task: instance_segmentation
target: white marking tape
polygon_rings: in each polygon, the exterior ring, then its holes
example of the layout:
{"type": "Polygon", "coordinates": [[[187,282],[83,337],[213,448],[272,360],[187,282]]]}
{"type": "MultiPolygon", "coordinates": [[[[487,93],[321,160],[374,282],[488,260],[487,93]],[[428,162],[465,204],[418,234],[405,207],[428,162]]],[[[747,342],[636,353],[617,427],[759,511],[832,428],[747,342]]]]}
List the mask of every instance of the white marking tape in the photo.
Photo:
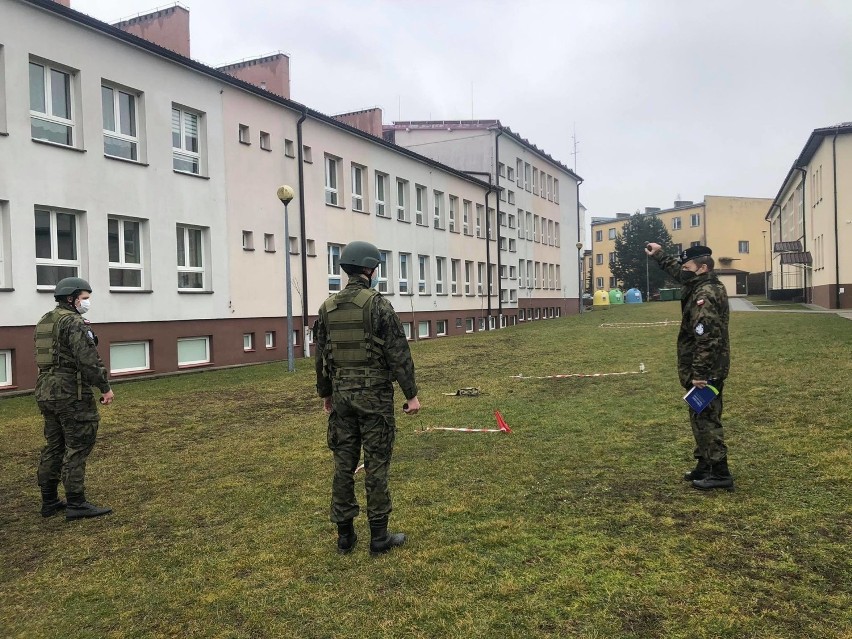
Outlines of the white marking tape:
{"type": "Polygon", "coordinates": [[[604,323],[599,326],[602,328],[624,328],[647,327],[668,326],[679,325],[680,321],[670,320],[666,320],[661,322],[635,323],[604,323]]]}
{"type": "Polygon", "coordinates": [[[560,374],[540,376],[526,376],[522,374],[510,376],[513,379],[552,379],[575,378],[592,378],[608,376],[616,376],[634,374],[642,374],[646,372],[644,364],[640,363],[639,371],[632,371],[605,373],[581,374],[560,374]]]}

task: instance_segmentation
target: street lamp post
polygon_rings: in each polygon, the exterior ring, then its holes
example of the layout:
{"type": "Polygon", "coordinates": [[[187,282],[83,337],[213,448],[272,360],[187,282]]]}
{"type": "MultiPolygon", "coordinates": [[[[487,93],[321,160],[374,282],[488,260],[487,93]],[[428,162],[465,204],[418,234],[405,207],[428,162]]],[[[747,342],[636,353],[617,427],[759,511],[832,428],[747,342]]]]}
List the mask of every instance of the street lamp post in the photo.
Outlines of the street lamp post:
{"type": "Polygon", "coordinates": [[[649,273],[649,257],[650,256],[646,255],[646,295],[645,302],[651,302],[650,294],[649,273]]]}
{"type": "Polygon", "coordinates": [[[277,196],[284,205],[285,209],[284,244],[285,262],[286,296],[287,337],[288,371],[295,372],[293,341],[292,293],[291,270],[291,264],[289,246],[289,226],[288,205],[294,198],[295,194],[293,188],[287,185],[283,185],[277,189],[277,196]]]}
{"type": "Polygon", "coordinates": [[[768,301],[769,299],[769,293],[768,284],[769,274],[767,264],[767,230],[762,230],[763,237],[764,261],[764,278],[765,296],[768,301]]]}
{"type": "Polygon", "coordinates": [[[582,314],[583,310],[583,262],[582,253],[583,243],[578,241],[576,245],[578,252],[578,275],[579,279],[578,298],[578,314],[582,314]]]}

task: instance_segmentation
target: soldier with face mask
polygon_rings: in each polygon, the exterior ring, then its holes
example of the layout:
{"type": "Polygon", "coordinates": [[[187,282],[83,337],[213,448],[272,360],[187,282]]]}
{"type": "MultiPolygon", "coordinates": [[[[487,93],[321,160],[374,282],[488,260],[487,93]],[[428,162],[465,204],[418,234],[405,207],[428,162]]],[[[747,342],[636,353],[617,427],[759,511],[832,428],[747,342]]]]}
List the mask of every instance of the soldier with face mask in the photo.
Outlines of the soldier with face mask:
{"type": "Polygon", "coordinates": [[[40,319],[35,330],[35,355],[39,372],[34,396],[44,419],[44,433],[46,444],[42,451],[38,471],[38,482],[42,497],[41,515],[48,518],[65,508],[67,520],[101,516],[110,513],[111,509],[96,506],[86,501],[84,485],[86,462],[95,444],[99,421],[98,408],[92,390],[93,385],[102,393],[100,401],[106,405],[112,403],[114,396],[109,384],[107,371],[96,349],[98,341],[89,323],[81,317],[90,309],[91,287],[86,280],[76,277],[64,278],[56,285],[54,293],[57,306],[40,319]],[[67,503],[59,499],[58,486],[60,478],[64,486],[67,503]]]}
{"type": "Polygon", "coordinates": [[[345,246],[340,255],[340,266],[349,276],[348,286],[324,302],[315,325],[317,390],[328,418],[327,443],[333,454],[335,469],[332,485],[331,521],[337,525],[338,535],[337,547],[340,554],[351,552],[357,539],[353,522],[359,511],[354,489],[354,476],[363,446],[368,519],[371,532],[370,554],[382,554],[406,542],[404,533],[388,533],[388,521],[392,508],[388,478],[395,433],[393,381],[398,383],[407,400],[404,410],[409,414],[417,413],[420,408],[412,358],[403,327],[391,304],[373,288],[377,281],[380,254],[375,246],[367,242],[355,241],[345,246]]]}
{"type": "Polygon", "coordinates": [[[723,394],[724,382],[729,372],[730,348],[728,332],[729,308],[726,290],[713,271],[715,265],[711,250],[705,246],[693,246],[682,252],[678,259],[663,254],[661,245],[649,242],[645,250],[671,277],[682,284],[681,300],[682,320],[677,342],[678,370],[681,384],[687,389],[711,385],[720,392],[700,414],[689,408],[689,416],[696,445],[694,455],[697,461],[696,467],[682,478],[691,482],[693,487],[700,490],[724,489],[734,490],[734,481],[728,467],[722,422],[723,394]]]}

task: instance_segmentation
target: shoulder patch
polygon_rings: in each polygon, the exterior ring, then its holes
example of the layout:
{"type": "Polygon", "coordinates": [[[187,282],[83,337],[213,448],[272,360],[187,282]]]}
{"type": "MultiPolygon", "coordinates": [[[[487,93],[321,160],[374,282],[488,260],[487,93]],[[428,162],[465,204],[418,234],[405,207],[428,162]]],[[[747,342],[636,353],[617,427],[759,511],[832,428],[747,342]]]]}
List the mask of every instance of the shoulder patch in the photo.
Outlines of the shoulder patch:
{"type": "Polygon", "coordinates": [[[696,303],[699,307],[704,305],[705,303],[705,299],[702,298],[697,300],[696,303]]]}
{"type": "Polygon", "coordinates": [[[704,334],[705,330],[703,323],[699,323],[695,326],[694,330],[696,334],[700,336],[704,334]]]}

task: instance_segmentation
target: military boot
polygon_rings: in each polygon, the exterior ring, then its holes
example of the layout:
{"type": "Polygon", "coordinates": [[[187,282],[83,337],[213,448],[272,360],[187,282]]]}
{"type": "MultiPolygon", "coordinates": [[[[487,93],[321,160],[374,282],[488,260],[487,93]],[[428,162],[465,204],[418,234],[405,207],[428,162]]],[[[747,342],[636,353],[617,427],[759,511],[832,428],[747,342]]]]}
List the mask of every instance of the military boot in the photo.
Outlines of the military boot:
{"type": "Polygon", "coordinates": [[[406,539],[405,535],[401,533],[388,533],[386,524],[378,526],[371,525],[371,536],[370,551],[371,555],[375,556],[389,552],[392,548],[403,545],[406,539]]]}
{"type": "Polygon", "coordinates": [[[346,522],[337,524],[338,535],[337,546],[337,552],[340,554],[346,554],[351,552],[354,548],[357,541],[357,537],[352,520],[346,522]]]}
{"type": "Polygon", "coordinates": [[[709,476],[703,479],[693,481],[692,484],[695,489],[703,490],[724,489],[730,491],[735,491],[734,480],[728,468],[727,459],[713,463],[709,476]]]}
{"type": "Polygon", "coordinates": [[[105,515],[112,512],[112,508],[100,507],[92,504],[86,501],[83,494],[67,494],[67,498],[68,502],[66,512],[66,520],[70,521],[83,518],[91,518],[105,515]]]}
{"type": "Polygon", "coordinates": [[[703,480],[710,476],[711,464],[703,458],[697,458],[697,463],[695,469],[683,474],[683,480],[686,481],[703,480]]]}
{"type": "Polygon", "coordinates": [[[56,486],[49,488],[41,488],[42,501],[41,514],[45,518],[53,516],[66,507],[66,503],[58,498],[58,491],[56,486]]]}

